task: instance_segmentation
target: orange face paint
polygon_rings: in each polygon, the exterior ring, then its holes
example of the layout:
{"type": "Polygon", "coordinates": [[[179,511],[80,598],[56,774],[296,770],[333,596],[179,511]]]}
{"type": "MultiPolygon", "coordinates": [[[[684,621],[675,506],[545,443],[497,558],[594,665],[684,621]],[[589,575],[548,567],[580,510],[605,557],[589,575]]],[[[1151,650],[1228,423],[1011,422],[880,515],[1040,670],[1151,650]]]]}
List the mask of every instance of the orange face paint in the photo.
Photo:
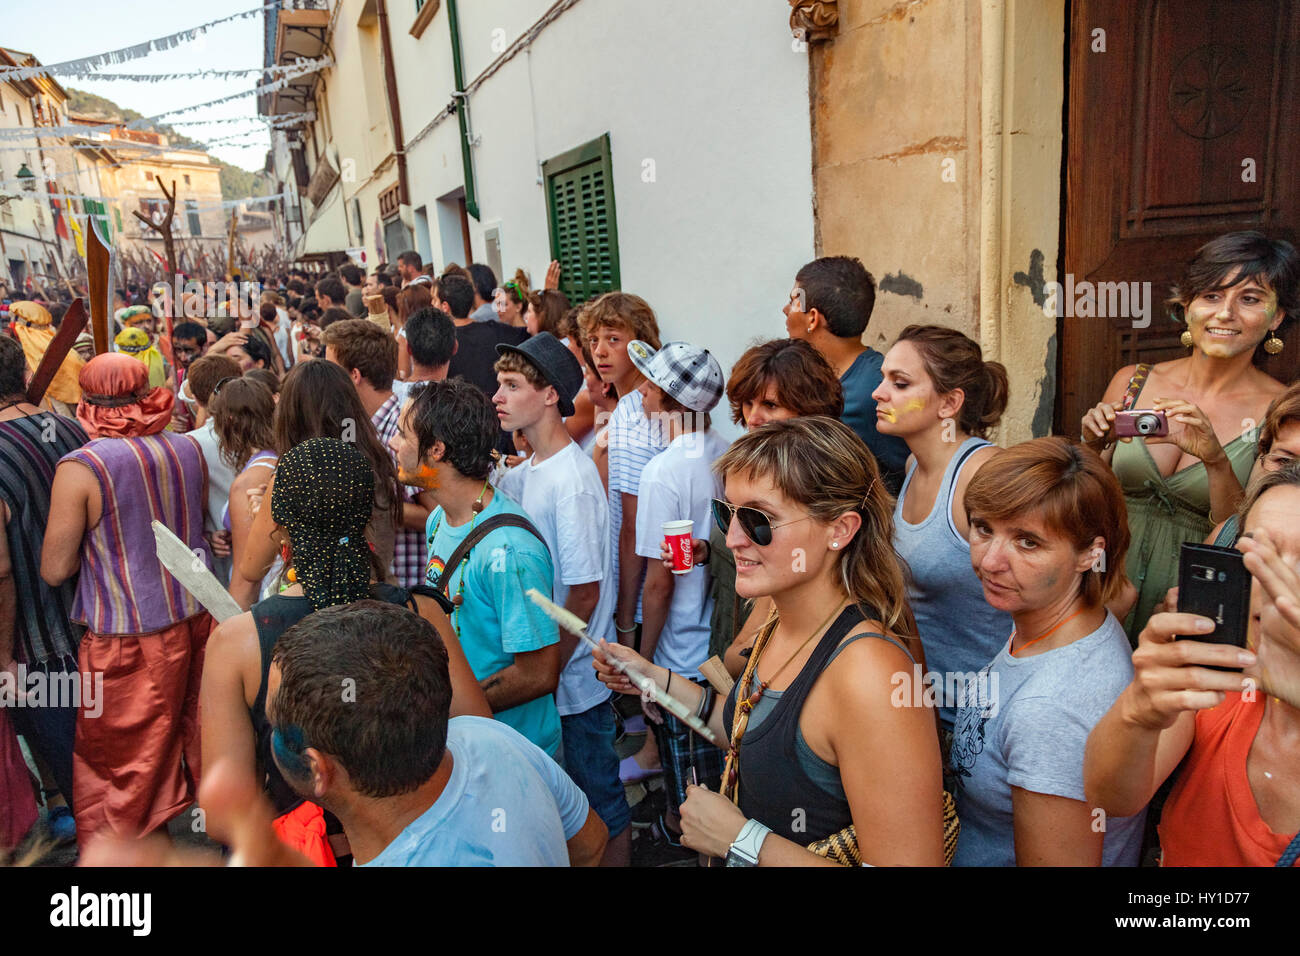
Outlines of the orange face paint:
{"type": "Polygon", "coordinates": [[[439,487],[438,470],[422,463],[414,473],[401,468],[398,469],[398,478],[401,483],[426,490],[435,490],[439,487]]]}

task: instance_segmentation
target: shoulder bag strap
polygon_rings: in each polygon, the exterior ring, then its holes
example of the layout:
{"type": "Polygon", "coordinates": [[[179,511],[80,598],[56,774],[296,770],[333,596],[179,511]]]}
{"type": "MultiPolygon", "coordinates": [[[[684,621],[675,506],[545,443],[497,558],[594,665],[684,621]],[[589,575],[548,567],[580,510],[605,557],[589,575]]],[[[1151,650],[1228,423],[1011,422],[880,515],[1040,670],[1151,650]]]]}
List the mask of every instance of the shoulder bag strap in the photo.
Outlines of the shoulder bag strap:
{"type": "Polygon", "coordinates": [[[1123,399],[1122,408],[1126,410],[1132,409],[1146,382],[1152,367],[1150,364],[1138,364],[1129,382],[1128,387],[1123,399]]]}
{"type": "Polygon", "coordinates": [[[507,513],[495,515],[475,527],[458,546],[447,560],[437,585],[437,590],[445,597],[447,596],[451,573],[470,552],[472,548],[494,530],[503,527],[518,527],[532,534],[546,548],[545,539],[529,520],[521,515],[507,513]]]}

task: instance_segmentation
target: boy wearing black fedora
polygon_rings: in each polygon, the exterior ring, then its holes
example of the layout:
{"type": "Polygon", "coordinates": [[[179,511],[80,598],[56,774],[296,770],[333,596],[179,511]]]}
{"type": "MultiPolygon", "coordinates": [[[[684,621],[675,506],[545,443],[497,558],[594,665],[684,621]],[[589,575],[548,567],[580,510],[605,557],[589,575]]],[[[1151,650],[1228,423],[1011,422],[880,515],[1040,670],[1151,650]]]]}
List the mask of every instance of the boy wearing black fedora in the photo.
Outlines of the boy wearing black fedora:
{"type": "MultiPolygon", "coordinates": [[[[608,506],[605,490],[594,462],[569,435],[562,420],[574,412],[573,399],[584,383],[584,373],[570,350],[549,333],[542,332],[517,345],[499,344],[495,367],[499,386],[493,398],[502,427],[507,431],[522,430],[534,454],[511,472],[509,489],[545,539],[554,563],[553,599],[586,622],[592,639],[615,642],[613,620],[616,592],[610,581],[608,506]]],[[[564,766],[604,822],[610,834],[604,865],[627,865],[630,857],[630,816],[619,772],[619,761],[614,747],[615,723],[609,690],[595,677],[588,646],[562,630],[559,650],[563,664],[555,700],[560,714],[564,766]]]]}

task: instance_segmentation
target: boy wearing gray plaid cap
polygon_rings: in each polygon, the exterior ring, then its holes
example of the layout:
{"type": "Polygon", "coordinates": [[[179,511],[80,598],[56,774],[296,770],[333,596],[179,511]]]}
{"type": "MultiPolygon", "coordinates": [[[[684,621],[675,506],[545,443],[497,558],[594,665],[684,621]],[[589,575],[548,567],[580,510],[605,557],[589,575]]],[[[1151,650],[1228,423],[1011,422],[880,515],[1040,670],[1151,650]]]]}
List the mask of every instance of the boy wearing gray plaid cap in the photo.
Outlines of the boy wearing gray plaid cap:
{"type": "MultiPolygon", "coordinates": [[[[712,499],[724,495],[721,483],[711,467],[724,452],[730,443],[711,428],[710,412],[722,397],[726,381],[718,361],[707,350],[682,342],[668,342],[657,350],[638,340],[628,344],[628,356],[647,380],[641,385],[645,414],[659,427],[667,447],[648,462],[642,473],[637,517],[636,552],[648,560],[642,600],[643,612],[641,654],[673,672],[703,685],[699,667],[708,656],[712,602],[707,566],[699,566],[679,575],[668,570],[660,559],[666,521],[693,520],[696,532],[708,527],[712,499]]],[[[723,753],[691,734],[688,726],[666,712],[656,729],[661,761],[667,775],[670,816],[666,823],[677,823],[677,807],[684,801],[693,766],[698,783],[716,789],[723,767],[723,753]]]]}

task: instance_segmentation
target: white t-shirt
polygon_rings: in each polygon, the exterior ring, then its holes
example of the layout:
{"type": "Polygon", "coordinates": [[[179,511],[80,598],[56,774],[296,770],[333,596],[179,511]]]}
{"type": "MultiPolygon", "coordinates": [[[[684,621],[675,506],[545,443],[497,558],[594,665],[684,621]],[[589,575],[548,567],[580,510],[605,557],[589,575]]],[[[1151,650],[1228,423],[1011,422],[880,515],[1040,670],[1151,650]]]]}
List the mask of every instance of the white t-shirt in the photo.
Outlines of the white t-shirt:
{"type": "MultiPolygon", "coordinates": [[[[711,499],[723,496],[723,486],[712,470],[713,462],[724,453],[730,443],[712,429],[680,435],[646,464],[641,474],[637,514],[636,553],[652,561],[660,561],[664,522],[690,518],[694,523],[692,538],[707,538],[711,513],[711,499]]],[[[700,679],[699,665],[707,658],[712,607],[707,566],[697,566],[685,575],[674,575],[675,584],[667,617],[655,650],[654,663],[690,679],[700,679]]]]}
{"type": "MultiPolygon", "coordinates": [[[[571,585],[600,582],[600,597],[588,623],[588,634],[595,640],[615,641],[613,618],[616,602],[616,588],[611,585],[608,546],[608,508],[605,491],[594,462],[571,440],[565,448],[537,465],[535,456],[508,471],[504,488],[520,505],[544,537],[554,565],[553,601],[563,606],[571,585]]],[[[581,713],[607,700],[612,692],[596,678],[589,646],[581,641],[562,670],[556,695],[557,708],[561,717],[581,713]]]]}
{"type": "MultiPolygon", "coordinates": [[[[667,443],[660,425],[645,415],[641,391],[634,389],[620,399],[609,419],[606,435],[608,454],[608,499],[609,503],[612,577],[614,588],[618,587],[619,565],[618,545],[623,513],[622,494],[638,495],[642,470],[651,459],[665,449],[667,443]]],[[[642,610],[639,583],[635,620],[642,621],[642,610]]]]}
{"type": "Polygon", "coordinates": [[[208,476],[205,530],[215,532],[222,530],[222,514],[229,501],[230,488],[235,476],[233,470],[221,457],[218,438],[215,434],[213,418],[209,417],[203,425],[190,431],[186,434],[198,443],[207,466],[208,476]]]}
{"type": "Polygon", "coordinates": [[[286,369],[293,364],[294,359],[292,343],[292,323],[288,313],[285,309],[277,307],[277,326],[274,336],[275,342],[282,355],[286,369]]]}

